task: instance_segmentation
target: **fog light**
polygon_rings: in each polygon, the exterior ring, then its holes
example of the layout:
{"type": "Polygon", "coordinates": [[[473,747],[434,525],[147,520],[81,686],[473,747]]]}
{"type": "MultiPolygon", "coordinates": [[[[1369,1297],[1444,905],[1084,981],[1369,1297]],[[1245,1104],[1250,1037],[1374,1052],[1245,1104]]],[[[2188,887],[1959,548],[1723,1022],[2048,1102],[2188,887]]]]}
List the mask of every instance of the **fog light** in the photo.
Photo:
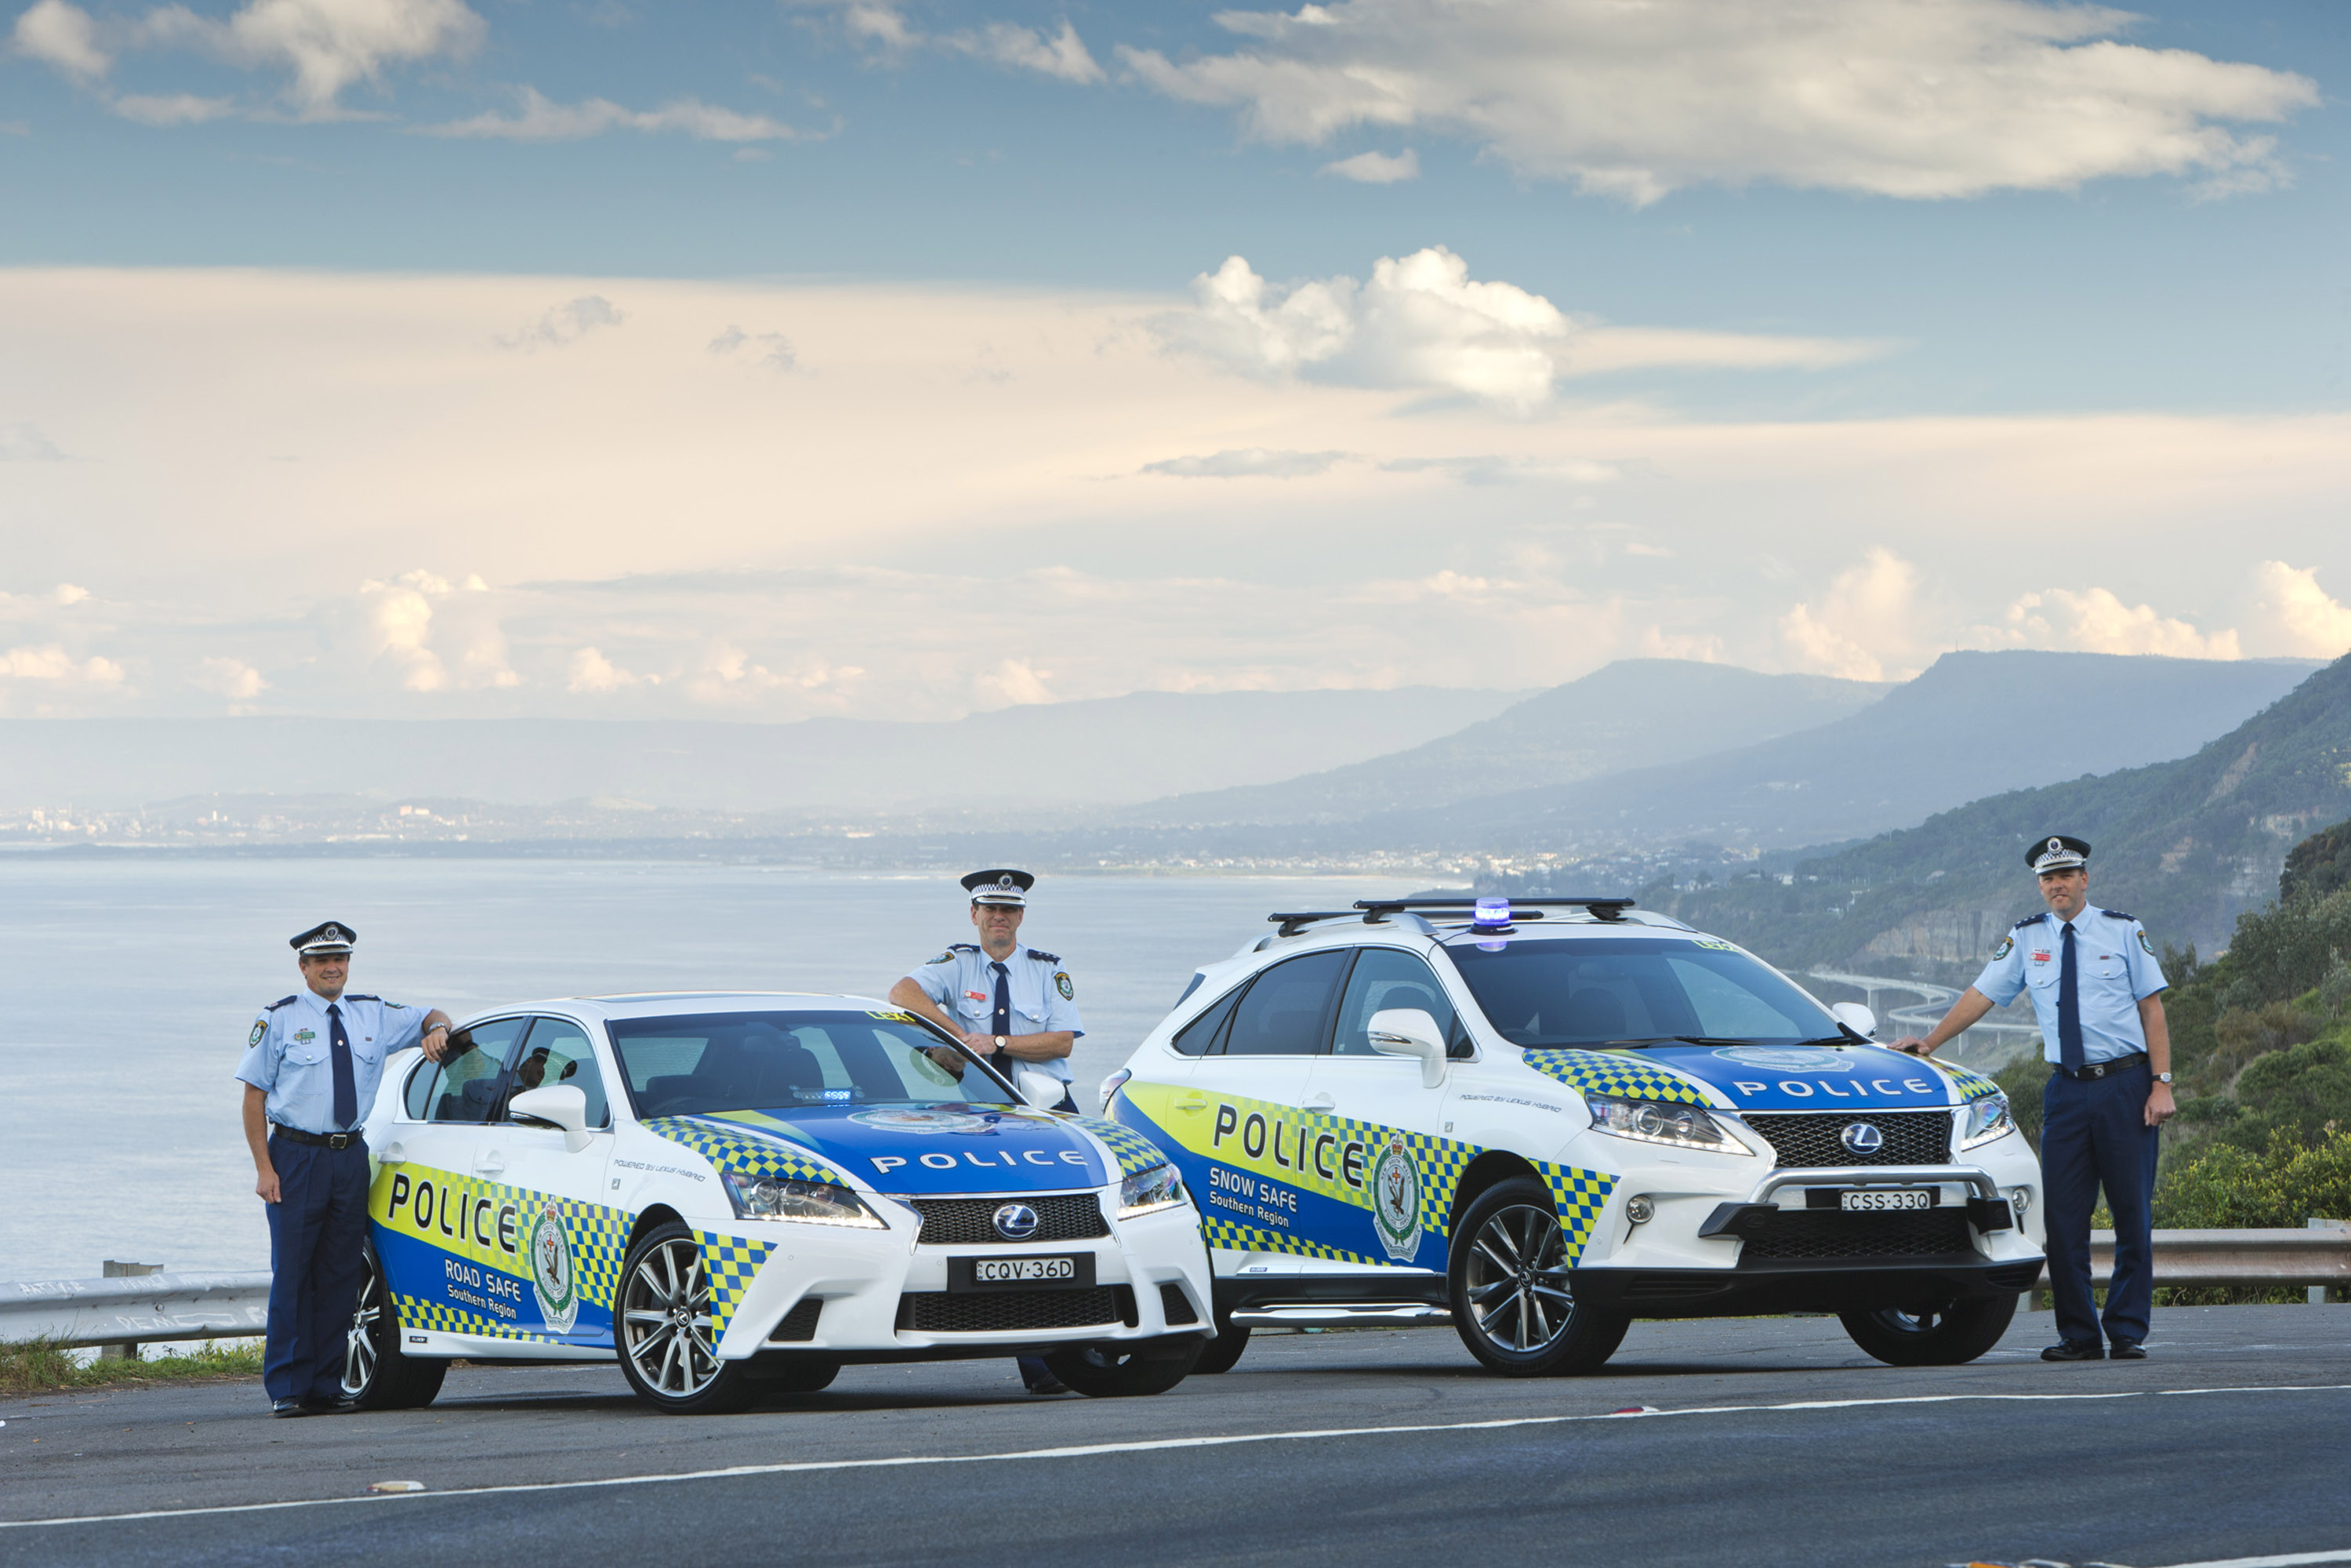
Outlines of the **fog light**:
{"type": "Polygon", "coordinates": [[[2017,1214],[2021,1216],[2029,1208],[2032,1199],[2031,1189],[2020,1186],[2011,1192],[2010,1198],[2017,1214]]]}
{"type": "Polygon", "coordinates": [[[1636,1225],[1647,1222],[1654,1217],[1654,1204],[1649,1197],[1645,1195],[1630,1197],[1625,1207],[1626,1216],[1630,1222],[1636,1225]]]}

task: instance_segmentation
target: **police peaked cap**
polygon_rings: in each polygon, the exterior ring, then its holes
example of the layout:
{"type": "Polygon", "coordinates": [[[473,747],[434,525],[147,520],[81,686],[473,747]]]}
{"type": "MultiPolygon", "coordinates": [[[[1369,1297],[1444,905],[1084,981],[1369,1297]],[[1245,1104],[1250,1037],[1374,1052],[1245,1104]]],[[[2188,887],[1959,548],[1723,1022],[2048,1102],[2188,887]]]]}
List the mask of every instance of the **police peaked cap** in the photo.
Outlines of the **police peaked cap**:
{"type": "Polygon", "coordinates": [[[289,939],[289,945],[304,956],[345,954],[351,951],[356,942],[356,932],[346,924],[329,921],[313,927],[289,939]]]}
{"type": "Polygon", "coordinates": [[[961,879],[961,885],[973,895],[973,903],[1019,908],[1025,908],[1025,894],[1033,885],[1036,879],[1032,873],[1012,869],[998,868],[971,873],[961,879]]]}
{"type": "Polygon", "coordinates": [[[2026,852],[2027,864],[2036,874],[2085,867],[2091,852],[2091,846],[2085,839],[2059,834],[2051,836],[2032,845],[2026,852]]]}

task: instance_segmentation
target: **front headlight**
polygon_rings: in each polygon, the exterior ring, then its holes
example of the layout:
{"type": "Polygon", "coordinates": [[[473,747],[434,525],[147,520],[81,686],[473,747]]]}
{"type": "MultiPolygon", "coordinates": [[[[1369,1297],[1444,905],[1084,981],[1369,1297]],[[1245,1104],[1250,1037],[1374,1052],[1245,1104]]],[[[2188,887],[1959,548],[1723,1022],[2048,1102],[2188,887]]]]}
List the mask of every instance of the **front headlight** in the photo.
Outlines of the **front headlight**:
{"type": "Polygon", "coordinates": [[[1994,1092],[1970,1103],[1967,1107],[1959,1147],[1963,1150],[1998,1139],[2016,1130],[2008,1100],[2004,1093],[1994,1092]]]}
{"type": "Polygon", "coordinates": [[[1595,1130],[1632,1140],[1730,1154],[1749,1155],[1752,1153],[1700,1107],[1683,1103],[1594,1096],[1587,1099],[1595,1130]]]}
{"type": "Polygon", "coordinates": [[[870,1228],[887,1228],[883,1222],[851,1190],[839,1185],[767,1176],[752,1176],[727,1170],[722,1173],[722,1181],[739,1218],[775,1219],[825,1225],[870,1228]]]}
{"type": "Polygon", "coordinates": [[[1124,1218],[1177,1206],[1186,1201],[1186,1193],[1178,1172],[1173,1164],[1164,1164],[1122,1180],[1120,1194],[1119,1218],[1124,1218]]]}

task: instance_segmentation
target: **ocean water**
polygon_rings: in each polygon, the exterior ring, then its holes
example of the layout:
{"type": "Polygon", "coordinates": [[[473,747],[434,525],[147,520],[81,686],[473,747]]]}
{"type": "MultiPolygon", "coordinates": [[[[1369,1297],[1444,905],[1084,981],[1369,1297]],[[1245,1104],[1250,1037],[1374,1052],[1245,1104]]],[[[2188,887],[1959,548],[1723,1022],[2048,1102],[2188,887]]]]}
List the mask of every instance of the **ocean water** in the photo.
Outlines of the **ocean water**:
{"type": "MultiPolygon", "coordinates": [[[[970,938],[964,893],[946,876],[849,875],[758,866],[528,861],[67,859],[0,853],[0,1281],[95,1277],[110,1257],[198,1270],[266,1268],[268,1239],[239,1124],[240,1086],[232,1080],[256,1009],[300,986],[286,937],[328,917],[348,922],[361,935],[350,988],[464,1014],[485,1008],[549,997],[660,989],[800,989],[874,995],[949,942],[970,938]]],[[[1194,968],[1263,932],[1270,910],[1335,906],[1424,886],[1372,879],[1051,877],[1039,886],[1022,939],[1066,958],[1088,1030],[1072,1059],[1081,1105],[1173,1003],[1194,968]]]]}

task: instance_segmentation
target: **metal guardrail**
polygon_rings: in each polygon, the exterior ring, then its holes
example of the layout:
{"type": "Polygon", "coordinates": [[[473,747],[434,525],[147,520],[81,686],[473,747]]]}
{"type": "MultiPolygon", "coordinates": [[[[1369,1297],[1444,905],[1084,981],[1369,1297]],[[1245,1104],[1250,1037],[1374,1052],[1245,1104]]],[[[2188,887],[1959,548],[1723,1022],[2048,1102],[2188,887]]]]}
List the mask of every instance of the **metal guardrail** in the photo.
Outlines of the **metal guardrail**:
{"type": "MultiPolygon", "coordinates": [[[[2159,1286],[2351,1287],[2351,1228],[2290,1229],[2160,1229],[2154,1231],[2154,1282],[2159,1286]]],[[[2096,1285],[2109,1282],[2113,1267],[2114,1232],[2092,1232],[2092,1273],[2096,1285]]]]}
{"type": "Polygon", "coordinates": [[[137,1277],[0,1284],[0,1341],[44,1340],[60,1345],[85,1346],[250,1336],[265,1332],[271,1274],[261,1272],[166,1272],[137,1277]]]}

